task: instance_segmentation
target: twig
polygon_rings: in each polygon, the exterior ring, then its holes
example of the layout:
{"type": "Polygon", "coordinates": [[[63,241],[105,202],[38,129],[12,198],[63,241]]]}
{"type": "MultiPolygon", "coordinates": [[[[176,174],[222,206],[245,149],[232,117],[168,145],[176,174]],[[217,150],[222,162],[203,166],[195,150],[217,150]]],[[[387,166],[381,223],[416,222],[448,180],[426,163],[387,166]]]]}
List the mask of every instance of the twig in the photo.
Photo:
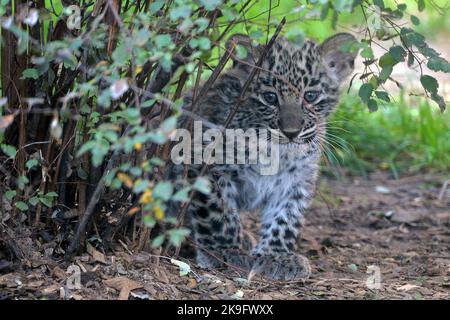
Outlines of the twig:
{"type": "MultiPolygon", "coordinates": [[[[227,118],[222,130],[222,134],[231,122],[240,106],[244,100],[246,92],[255,76],[259,73],[262,64],[269,50],[270,50],[279,34],[286,21],[285,17],[283,17],[276,30],[274,34],[267,45],[264,49],[255,66],[253,66],[249,76],[246,81],[238,98],[233,108],[227,118]]],[[[185,215],[187,210],[193,199],[196,194],[196,190],[193,189],[190,194],[188,201],[182,206],[180,211],[177,216],[177,225],[180,226],[183,224],[185,215]]],[[[199,176],[203,176],[206,172],[208,168],[208,161],[205,161],[200,172],[199,176]]],[[[204,90],[201,90],[199,96],[201,97],[204,90]]],[[[226,55],[226,56],[232,54],[229,50],[226,55]]]]}
{"type": "MultiPolygon", "coordinates": [[[[70,260],[74,252],[78,249],[80,244],[79,241],[87,226],[94,212],[94,210],[98,202],[104,191],[105,178],[109,172],[112,168],[114,163],[120,154],[120,149],[116,149],[109,160],[103,174],[94,191],[92,195],[88,205],[85,211],[79,224],[75,234],[69,246],[66,251],[65,256],[65,260],[70,260]]],[[[128,126],[125,130],[121,137],[126,136],[132,127],[128,126]]]]}

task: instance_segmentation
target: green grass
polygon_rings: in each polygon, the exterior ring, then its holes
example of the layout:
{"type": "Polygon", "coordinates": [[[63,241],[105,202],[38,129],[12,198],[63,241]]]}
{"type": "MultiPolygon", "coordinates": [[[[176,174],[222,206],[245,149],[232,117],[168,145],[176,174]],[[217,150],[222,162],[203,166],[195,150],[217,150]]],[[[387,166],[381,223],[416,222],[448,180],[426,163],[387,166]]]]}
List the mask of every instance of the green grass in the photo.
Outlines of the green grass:
{"type": "Polygon", "coordinates": [[[450,167],[450,112],[441,113],[435,105],[430,105],[426,100],[413,97],[400,97],[388,104],[383,105],[377,112],[371,113],[364,107],[356,96],[346,96],[339,108],[330,120],[328,137],[331,145],[327,147],[327,156],[329,164],[333,167],[337,166],[347,168],[353,173],[365,175],[369,172],[378,169],[390,170],[394,176],[404,173],[414,173],[420,171],[448,171],[450,167]]]}

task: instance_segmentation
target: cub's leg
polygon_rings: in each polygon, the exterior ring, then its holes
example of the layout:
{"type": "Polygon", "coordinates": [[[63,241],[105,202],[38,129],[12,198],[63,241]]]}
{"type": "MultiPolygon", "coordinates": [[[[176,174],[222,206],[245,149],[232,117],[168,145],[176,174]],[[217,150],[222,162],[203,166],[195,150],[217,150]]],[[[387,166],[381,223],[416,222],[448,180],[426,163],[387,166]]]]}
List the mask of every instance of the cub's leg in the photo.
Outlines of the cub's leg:
{"type": "Polygon", "coordinates": [[[197,258],[197,262],[200,267],[209,268],[214,268],[226,265],[232,265],[249,270],[252,264],[249,256],[242,251],[241,247],[242,237],[240,217],[237,204],[237,191],[232,182],[226,181],[223,177],[212,183],[211,193],[207,195],[198,193],[189,209],[189,213],[192,218],[192,227],[194,231],[194,236],[197,246],[196,250],[197,258]]]}
{"type": "Polygon", "coordinates": [[[252,271],[277,280],[285,280],[304,279],[309,277],[311,270],[308,260],[303,256],[296,253],[297,245],[297,240],[303,220],[303,213],[308,201],[301,193],[294,191],[290,196],[283,199],[278,199],[279,202],[272,203],[263,210],[263,220],[261,233],[259,242],[252,253],[254,260],[252,271]]]}

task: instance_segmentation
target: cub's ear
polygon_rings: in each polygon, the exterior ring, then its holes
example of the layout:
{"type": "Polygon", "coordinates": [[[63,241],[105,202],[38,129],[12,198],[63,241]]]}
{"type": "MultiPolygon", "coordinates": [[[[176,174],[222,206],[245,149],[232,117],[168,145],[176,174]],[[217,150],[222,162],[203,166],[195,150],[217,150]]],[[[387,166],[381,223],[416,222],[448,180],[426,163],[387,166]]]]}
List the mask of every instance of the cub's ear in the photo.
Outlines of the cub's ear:
{"type": "Polygon", "coordinates": [[[241,66],[250,68],[250,66],[255,65],[262,51],[262,46],[258,44],[255,44],[249,36],[242,34],[235,34],[230,37],[226,43],[226,49],[231,50],[235,47],[239,46],[246,50],[241,50],[240,54],[243,54],[243,56],[239,56],[239,48],[235,48],[234,52],[232,56],[233,62],[233,67],[241,66]]]}
{"type": "Polygon", "coordinates": [[[357,42],[356,38],[352,35],[348,33],[340,33],[326,39],[320,46],[321,55],[323,62],[328,70],[330,75],[340,83],[346,79],[354,70],[354,61],[358,53],[352,45],[357,42]]]}

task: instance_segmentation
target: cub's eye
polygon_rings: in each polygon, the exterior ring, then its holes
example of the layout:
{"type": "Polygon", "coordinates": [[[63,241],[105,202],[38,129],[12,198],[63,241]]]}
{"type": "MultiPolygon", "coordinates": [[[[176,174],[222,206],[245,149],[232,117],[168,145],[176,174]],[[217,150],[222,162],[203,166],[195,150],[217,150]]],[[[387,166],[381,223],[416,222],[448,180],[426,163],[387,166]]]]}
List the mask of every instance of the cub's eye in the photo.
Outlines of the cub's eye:
{"type": "Polygon", "coordinates": [[[313,103],[319,96],[319,91],[306,91],[304,95],[304,99],[309,103],[313,103]]]}
{"type": "Polygon", "coordinates": [[[268,104],[273,105],[277,105],[278,103],[278,99],[276,94],[272,92],[265,92],[263,95],[264,99],[268,104]]]}

